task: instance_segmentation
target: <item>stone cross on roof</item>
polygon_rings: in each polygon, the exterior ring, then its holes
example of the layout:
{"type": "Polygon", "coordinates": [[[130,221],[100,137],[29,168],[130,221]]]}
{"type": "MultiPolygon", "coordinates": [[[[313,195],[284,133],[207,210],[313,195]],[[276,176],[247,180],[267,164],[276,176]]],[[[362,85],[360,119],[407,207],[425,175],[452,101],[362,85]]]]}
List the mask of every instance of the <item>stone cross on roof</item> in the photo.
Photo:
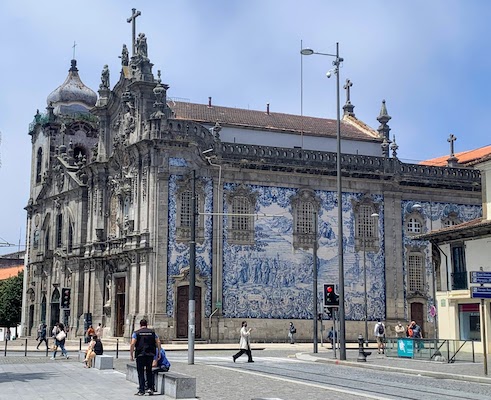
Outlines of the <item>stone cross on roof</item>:
{"type": "Polygon", "coordinates": [[[447,140],[450,144],[450,157],[454,157],[454,142],[458,139],[452,134],[450,134],[449,138],[447,140]]]}
{"type": "Polygon", "coordinates": [[[353,85],[353,83],[348,79],[347,78],[346,83],[343,87],[346,91],[346,102],[349,103],[350,103],[350,89],[353,85]]]}
{"type": "Polygon", "coordinates": [[[141,12],[136,10],[134,7],[132,10],[132,15],[127,20],[128,23],[132,23],[132,55],[135,55],[136,35],[136,18],[141,15],[141,12]]]}
{"type": "Polygon", "coordinates": [[[447,140],[450,144],[450,156],[447,160],[447,165],[450,167],[457,167],[458,162],[458,158],[456,156],[455,158],[454,149],[454,142],[458,139],[452,134],[451,133],[449,137],[447,140]]]}

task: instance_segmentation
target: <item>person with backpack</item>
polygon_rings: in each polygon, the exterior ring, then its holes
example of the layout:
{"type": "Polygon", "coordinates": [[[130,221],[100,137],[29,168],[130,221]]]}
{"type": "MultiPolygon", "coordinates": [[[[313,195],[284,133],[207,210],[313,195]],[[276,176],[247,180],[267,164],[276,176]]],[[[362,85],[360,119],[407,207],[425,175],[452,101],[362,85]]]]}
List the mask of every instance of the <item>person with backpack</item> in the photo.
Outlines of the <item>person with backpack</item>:
{"type": "Polygon", "coordinates": [[[290,322],[289,326],[288,337],[290,341],[290,344],[294,344],[295,343],[294,338],[294,334],[296,333],[296,329],[292,322],[290,322]]]}
{"type": "Polygon", "coordinates": [[[378,354],[384,354],[385,350],[384,345],[385,331],[385,327],[380,318],[378,319],[374,329],[374,334],[376,338],[378,347],[378,354]]]}
{"type": "Polygon", "coordinates": [[[141,396],[145,395],[145,381],[148,385],[148,394],[153,395],[154,382],[153,378],[152,365],[155,356],[157,353],[157,359],[160,359],[161,350],[161,346],[159,338],[155,331],[148,328],[146,319],[142,319],[140,322],[140,329],[133,333],[130,348],[130,358],[132,362],[136,358],[137,373],[138,373],[139,388],[136,395],[141,396]],[[146,373],[146,381],[145,378],[145,371],[146,373]]]}

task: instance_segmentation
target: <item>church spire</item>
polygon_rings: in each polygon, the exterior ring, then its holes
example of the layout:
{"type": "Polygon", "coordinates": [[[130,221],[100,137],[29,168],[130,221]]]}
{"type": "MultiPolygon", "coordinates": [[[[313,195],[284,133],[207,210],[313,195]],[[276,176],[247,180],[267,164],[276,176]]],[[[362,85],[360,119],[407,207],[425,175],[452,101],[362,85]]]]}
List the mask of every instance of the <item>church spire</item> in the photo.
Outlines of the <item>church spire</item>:
{"type": "Polygon", "coordinates": [[[383,100],[379,116],[378,115],[377,119],[380,123],[380,125],[377,129],[379,133],[381,138],[385,138],[389,141],[389,137],[390,127],[387,125],[388,121],[392,118],[388,114],[386,106],[386,102],[387,101],[383,100]]]}
{"type": "Polygon", "coordinates": [[[343,105],[344,115],[348,115],[354,117],[355,117],[354,110],[355,106],[351,104],[350,97],[350,89],[353,85],[353,83],[348,79],[347,78],[346,83],[343,87],[346,91],[346,102],[344,106],[343,105]]]}

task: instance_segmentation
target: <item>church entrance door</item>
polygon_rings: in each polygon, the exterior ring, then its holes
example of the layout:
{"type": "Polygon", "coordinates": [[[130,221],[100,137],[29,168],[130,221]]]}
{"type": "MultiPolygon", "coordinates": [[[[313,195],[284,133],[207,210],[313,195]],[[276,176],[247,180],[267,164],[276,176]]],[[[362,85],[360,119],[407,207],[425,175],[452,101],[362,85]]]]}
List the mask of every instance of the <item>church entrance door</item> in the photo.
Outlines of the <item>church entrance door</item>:
{"type": "MultiPolygon", "coordinates": [[[[177,330],[176,334],[177,338],[188,338],[188,320],[189,298],[189,286],[179,286],[177,289],[177,330]]],[[[197,286],[195,288],[195,338],[201,338],[201,288],[197,286]]]]}
{"type": "Polygon", "coordinates": [[[424,321],[423,304],[418,302],[414,302],[416,303],[411,303],[411,320],[414,320],[421,328],[422,333],[424,333],[424,321]]]}
{"type": "Polygon", "coordinates": [[[115,288],[116,286],[115,295],[115,314],[116,318],[115,325],[115,336],[121,337],[124,335],[125,315],[125,277],[115,278],[115,288]]]}

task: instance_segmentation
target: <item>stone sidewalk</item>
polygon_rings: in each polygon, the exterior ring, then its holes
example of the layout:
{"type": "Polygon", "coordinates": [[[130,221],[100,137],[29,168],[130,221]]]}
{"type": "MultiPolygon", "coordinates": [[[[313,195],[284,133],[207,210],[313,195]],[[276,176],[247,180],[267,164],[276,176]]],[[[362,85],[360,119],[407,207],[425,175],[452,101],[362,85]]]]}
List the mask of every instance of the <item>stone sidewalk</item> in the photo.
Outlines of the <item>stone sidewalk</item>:
{"type": "MultiPolygon", "coordinates": [[[[122,400],[133,398],[137,390],[136,385],[127,381],[124,374],[128,357],[128,344],[120,343],[120,358],[115,360],[114,371],[101,371],[93,369],[84,369],[82,364],[76,361],[79,346],[77,342],[68,342],[67,347],[71,358],[52,361],[41,352],[32,354],[36,344],[28,343],[29,357],[23,357],[23,346],[18,341],[17,346],[9,342],[9,356],[3,357],[3,349],[0,350],[0,399],[87,399],[101,398],[122,400]]],[[[330,363],[400,373],[491,384],[491,378],[483,376],[483,363],[460,363],[450,364],[431,361],[391,358],[376,354],[374,348],[366,363],[356,362],[358,352],[354,344],[349,346],[346,361],[341,361],[334,358],[332,350],[319,346],[318,353],[314,354],[312,343],[292,344],[259,343],[252,346],[253,350],[264,349],[255,353],[258,359],[269,351],[278,351],[303,361],[330,363]]],[[[225,391],[227,400],[233,400],[259,398],[270,398],[291,399],[293,393],[299,392],[298,384],[285,381],[277,381],[252,373],[231,369],[227,365],[215,366],[198,363],[191,365],[181,362],[175,362],[172,367],[174,372],[180,372],[197,378],[197,394],[201,400],[211,400],[222,399],[225,391]]],[[[201,350],[216,351],[222,350],[233,351],[237,350],[237,344],[200,344],[195,346],[196,356],[200,355],[201,350]]],[[[325,389],[312,387],[305,389],[305,396],[310,400],[325,399],[325,389]]],[[[172,351],[187,351],[187,344],[165,344],[164,347],[172,358],[172,351]]],[[[106,347],[106,351],[115,351],[109,342],[106,347]]],[[[334,398],[352,400],[350,396],[334,398]]],[[[166,395],[159,398],[167,399],[166,395]]]]}

